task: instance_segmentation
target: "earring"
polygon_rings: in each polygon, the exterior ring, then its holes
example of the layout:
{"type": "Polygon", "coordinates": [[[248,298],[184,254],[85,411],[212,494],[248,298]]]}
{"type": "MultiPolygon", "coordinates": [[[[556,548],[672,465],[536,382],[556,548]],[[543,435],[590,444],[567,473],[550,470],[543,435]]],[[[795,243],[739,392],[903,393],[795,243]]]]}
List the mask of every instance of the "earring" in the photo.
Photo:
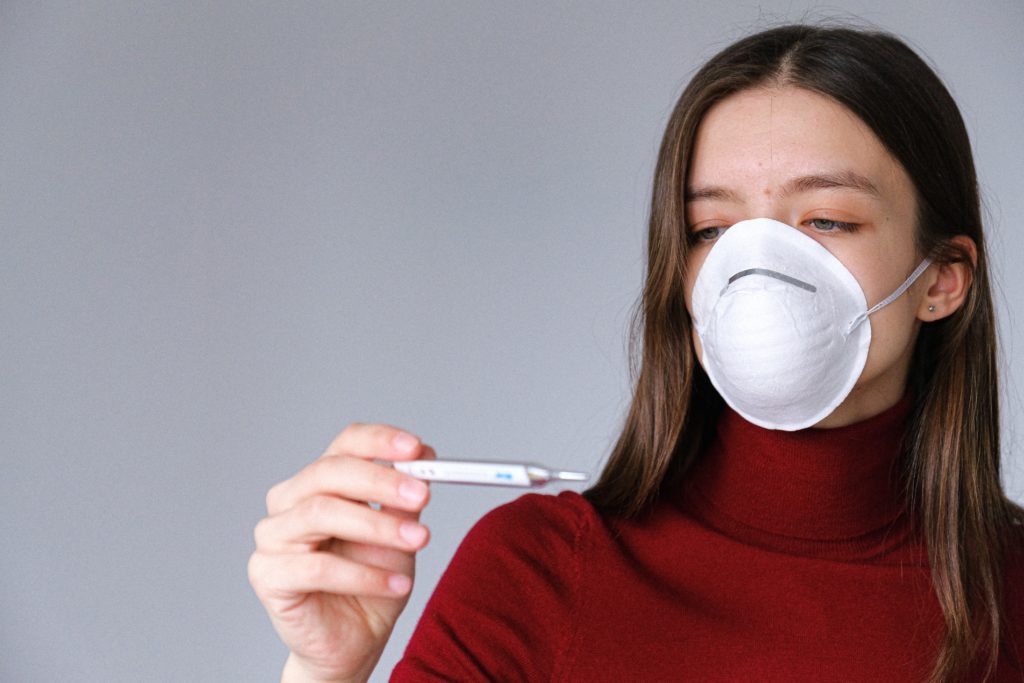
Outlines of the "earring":
{"type": "Polygon", "coordinates": [[[929,305],[927,310],[930,312],[935,312],[936,308],[934,305],[929,305]]]}

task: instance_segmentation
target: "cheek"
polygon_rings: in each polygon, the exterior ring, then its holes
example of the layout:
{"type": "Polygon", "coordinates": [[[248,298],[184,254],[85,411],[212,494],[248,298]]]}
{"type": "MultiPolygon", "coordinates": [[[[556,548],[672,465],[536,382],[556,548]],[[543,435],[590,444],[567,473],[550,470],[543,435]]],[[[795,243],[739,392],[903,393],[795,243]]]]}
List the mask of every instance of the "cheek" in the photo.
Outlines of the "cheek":
{"type": "MultiPolygon", "coordinates": [[[[858,384],[862,385],[891,371],[899,371],[912,353],[917,331],[916,316],[919,288],[912,285],[906,292],[870,317],[871,329],[871,341],[865,367],[858,384]]],[[[848,255],[840,258],[864,290],[867,308],[871,308],[890,295],[897,289],[909,273],[905,264],[911,260],[902,253],[885,253],[884,249],[878,248],[848,255]]]]}
{"type": "Polygon", "coordinates": [[[912,354],[919,328],[919,322],[916,317],[916,305],[913,297],[907,296],[908,292],[889,305],[871,316],[871,342],[868,356],[861,380],[869,380],[887,373],[908,360],[912,354]]]}
{"type": "MultiPolygon", "coordinates": [[[[891,295],[913,271],[921,261],[909,231],[885,227],[872,231],[859,241],[850,240],[834,248],[832,252],[854,276],[864,293],[869,308],[891,295]]],[[[909,298],[914,291],[913,286],[899,298],[909,298]]],[[[890,304],[889,308],[896,305],[897,301],[890,304]]]]}

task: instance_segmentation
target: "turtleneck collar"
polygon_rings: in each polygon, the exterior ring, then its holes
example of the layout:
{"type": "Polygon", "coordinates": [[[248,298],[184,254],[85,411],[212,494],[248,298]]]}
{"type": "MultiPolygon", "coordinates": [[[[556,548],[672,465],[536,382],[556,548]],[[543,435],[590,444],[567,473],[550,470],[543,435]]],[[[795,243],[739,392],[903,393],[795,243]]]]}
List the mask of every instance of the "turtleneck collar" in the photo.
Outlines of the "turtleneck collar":
{"type": "Polygon", "coordinates": [[[909,528],[904,510],[905,499],[900,468],[902,440],[912,402],[907,395],[893,407],[865,421],[833,429],[812,428],[791,432],[764,429],[748,422],[727,407],[718,422],[717,435],[688,478],[686,498],[699,516],[736,539],[780,551],[848,559],[867,559],[888,551],[908,538],[909,528]]]}

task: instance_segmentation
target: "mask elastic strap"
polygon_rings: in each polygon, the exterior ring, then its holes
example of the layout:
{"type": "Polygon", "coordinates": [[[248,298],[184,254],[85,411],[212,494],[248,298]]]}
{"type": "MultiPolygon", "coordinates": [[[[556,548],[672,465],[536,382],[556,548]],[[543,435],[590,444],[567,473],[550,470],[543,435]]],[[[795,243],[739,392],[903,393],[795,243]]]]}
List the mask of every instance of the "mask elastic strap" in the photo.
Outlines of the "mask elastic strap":
{"type": "Polygon", "coordinates": [[[851,324],[848,331],[852,331],[872,314],[883,308],[891,303],[901,296],[932,263],[929,258],[925,258],[910,275],[894,292],[871,308],[867,311],[858,315],[851,324]]]}

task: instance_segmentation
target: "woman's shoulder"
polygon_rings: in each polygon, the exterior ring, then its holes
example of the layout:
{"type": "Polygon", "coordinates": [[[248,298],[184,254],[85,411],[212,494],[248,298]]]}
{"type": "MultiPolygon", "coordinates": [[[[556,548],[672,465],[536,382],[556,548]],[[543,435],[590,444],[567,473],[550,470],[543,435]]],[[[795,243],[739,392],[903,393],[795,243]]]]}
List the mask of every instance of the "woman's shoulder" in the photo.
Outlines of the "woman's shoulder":
{"type": "Polygon", "coordinates": [[[512,517],[552,517],[556,519],[566,521],[597,513],[595,508],[584,496],[577,492],[568,490],[553,494],[527,493],[508,503],[499,506],[491,510],[485,517],[491,516],[499,518],[512,517]]]}
{"type": "Polygon", "coordinates": [[[463,545],[504,545],[520,550],[534,550],[548,553],[554,550],[569,550],[575,548],[581,535],[598,520],[599,516],[595,508],[581,494],[571,491],[564,491],[556,495],[529,493],[491,510],[478,520],[466,536],[463,545]]]}
{"type": "Polygon", "coordinates": [[[461,542],[445,574],[442,584],[482,583],[480,577],[493,577],[503,582],[512,574],[524,585],[532,583],[535,590],[542,583],[571,581],[577,572],[580,552],[589,531],[598,520],[598,514],[592,505],[578,493],[567,491],[556,495],[529,493],[489,511],[472,526],[461,542]]]}
{"type": "Polygon", "coordinates": [[[391,680],[545,680],[553,678],[553,669],[573,632],[575,608],[579,603],[580,543],[597,512],[579,493],[565,492],[555,495],[529,493],[488,512],[469,530],[430,599],[404,655],[391,680]],[[431,678],[430,672],[445,672],[431,678]]]}

